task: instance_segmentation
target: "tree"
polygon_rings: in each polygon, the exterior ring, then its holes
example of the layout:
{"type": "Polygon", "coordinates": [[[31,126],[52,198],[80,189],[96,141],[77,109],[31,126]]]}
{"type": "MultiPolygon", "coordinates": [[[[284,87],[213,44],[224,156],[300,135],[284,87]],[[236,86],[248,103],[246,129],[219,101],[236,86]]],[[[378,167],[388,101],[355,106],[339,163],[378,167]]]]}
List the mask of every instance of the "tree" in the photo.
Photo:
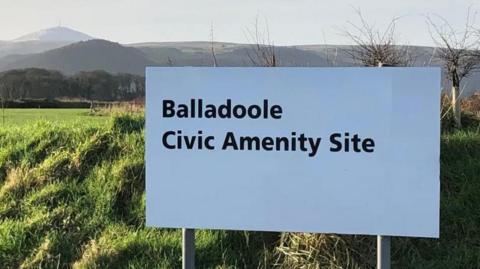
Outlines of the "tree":
{"type": "Polygon", "coordinates": [[[111,101],[116,100],[117,94],[119,87],[118,81],[116,81],[114,76],[105,71],[101,70],[95,71],[84,71],[76,74],[73,78],[78,84],[82,92],[82,97],[88,100],[93,104],[93,100],[111,101]]]}
{"type": "Polygon", "coordinates": [[[116,100],[131,100],[137,98],[135,97],[144,96],[145,92],[144,87],[144,78],[140,76],[129,74],[121,73],[117,74],[115,79],[117,87],[116,94],[116,100]]]}
{"type": "Polygon", "coordinates": [[[270,38],[269,28],[267,23],[265,23],[265,30],[263,31],[260,30],[259,22],[257,16],[253,29],[247,29],[247,37],[252,44],[247,51],[247,55],[251,62],[254,66],[273,67],[278,66],[278,61],[277,57],[276,48],[273,42],[270,38]]]}
{"type": "Polygon", "coordinates": [[[10,70],[3,73],[0,77],[0,81],[4,86],[2,90],[3,91],[2,95],[4,99],[17,100],[29,98],[33,99],[46,98],[51,100],[57,97],[63,97],[68,96],[66,79],[60,72],[36,68],[26,68],[28,69],[16,70],[10,70]]]}
{"type": "Polygon", "coordinates": [[[359,9],[355,9],[361,23],[357,24],[351,22],[347,22],[351,29],[344,30],[345,35],[355,44],[345,51],[354,61],[365,66],[377,67],[388,66],[406,66],[411,65],[414,61],[414,56],[410,51],[408,46],[400,46],[396,44],[396,35],[395,37],[396,24],[399,19],[398,17],[392,19],[384,30],[381,30],[370,24],[365,20],[360,10],[359,9]]]}
{"type": "Polygon", "coordinates": [[[461,107],[459,99],[461,95],[461,85],[463,79],[467,77],[480,68],[480,55],[479,51],[480,45],[480,33],[474,27],[476,13],[472,13],[471,8],[469,8],[467,14],[464,28],[460,30],[454,29],[450,23],[445,19],[439,16],[427,16],[427,22],[432,39],[438,47],[435,57],[442,62],[448,79],[451,83],[451,108],[453,112],[456,127],[459,128],[462,126],[461,117],[461,107]]]}
{"type": "Polygon", "coordinates": [[[59,98],[83,98],[93,102],[94,100],[105,101],[112,101],[131,100],[145,95],[145,86],[144,77],[131,74],[117,74],[113,75],[103,71],[80,72],[71,77],[67,77],[57,71],[34,68],[29,68],[18,70],[11,70],[0,73],[0,100],[4,104],[9,101],[35,99],[46,99],[53,100],[59,98]]]}
{"type": "Polygon", "coordinates": [[[217,67],[218,65],[215,49],[214,44],[215,46],[214,37],[214,32],[213,23],[212,23],[210,31],[210,35],[211,51],[213,67],[217,67]]]}

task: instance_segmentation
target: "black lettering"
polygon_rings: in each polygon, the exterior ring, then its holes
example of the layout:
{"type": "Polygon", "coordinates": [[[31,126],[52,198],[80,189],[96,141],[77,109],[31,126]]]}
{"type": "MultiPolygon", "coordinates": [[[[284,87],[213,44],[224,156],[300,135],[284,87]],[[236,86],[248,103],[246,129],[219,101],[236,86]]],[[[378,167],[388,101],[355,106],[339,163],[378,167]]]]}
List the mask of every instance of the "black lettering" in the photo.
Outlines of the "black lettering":
{"type": "Polygon", "coordinates": [[[375,143],[373,139],[369,138],[366,138],[362,143],[362,148],[365,152],[370,153],[374,152],[375,143]]]}
{"type": "Polygon", "coordinates": [[[345,140],[344,150],[345,152],[349,152],[349,133],[347,132],[345,132],[345,137],[344,142],[345,140]]]}
{"type": "MultiPolygon", "coordinates": [[[[184,136],[185,145],[187,149],[193,149],[195,145],[196,139],[198,137],[194,136],[193,136],[189,138],[189,136],[184,136]]],[[[201,147],[201,143],[199,143],[199,147],[200,147],[201,147]]],[[[200,149],[202,148],[200,148],[198,148],[200,149]]]]}
{"type": "Polygon", "coordinates": [[[162,142],[164,146],[168,149],[175,149],[176,147],[169,144],[167,140],[170,135],[175,135],[175,132],[173,131],[169,131],[165,132],[162,138],[162,142]]]}
{"type": "Polygon", "coordinates": [[[169,118],[174,117],[175,113],[175,108],[174,110],[175,102],[172,100],[163,100],[163,117],[165,118],[169,118]]]}
{"type": "Polygon", "coordinates": [[[203,114],[203,101],[204,100],[200,99],[198,101],[198,110],[199,108],[198,117],[201,118],[202,118],[203,114]]]}
{"type": "Polygon", "coordinates": [[[227,132],[222,148],[222,150],[226,150],[228,147],[232,147],[234,150],[238,150],[238,146],[236,142],[235,137],[233,133],[234,132],[227,132]]]}
{"type": "Polygon", "coordinates": [[[205,138],[205,147],[209,150],[214,150],[215,147],[210,143],[214,140],[214,137],[213,136],[209,136],[205,138]]]}
{"type": "Polygon", "coordinates": [[[277,105],[273,105],[275,106],[272,106],[270,111],[272,118],[277,119],[281,119],[281,115],[283,112],[281,106],[277,105]]]}
{"type": "Polygon", "coordinates": [[[253,105],[248,108],[248,114],[250,118],[255,119],[259,118],[261,115],[261,108],[257,105],[253,105]],[[253,112],[255,109],[255,113],[253,112]]]}
{"type": "Polygon", "coordinates": [[[330,136],[330,142],[336,147],[330,147],[330,151],[333,152],[338,152],[342,150],[342,143],[336,140],[336,139],[341,137],[341,134],[339,133],[335,133],[330,136]]]}
{"type": "Polygon", "coordinates": [[[217,117],[216,108],[214,105],[210,104],[206,106],[205,115],[206,118],[215,118],[217,117]]]}
{"type": "Polygon", "coordinates": [[[218,116],[221,118],[231,118],[231,99],[227,99],[227,103],[225,104],[220,105],[218,111],[218,116]]]}
{"type": "Polygon", "coordinates": [[[354,152],[360,152],[363,151],[359,148],[361,140],[358,136],[358,134],[355,134],[351,140],[353,143],[353,148],[354,152]]]}
{"type": "Polygon", "coordinates": [[[291,149],[292,151],[296,151],[296,132],[292,132],[291,135],[292,135],[291,140],[291,149]]]}
{"type": "Polygon", "coordinates": [[[243,150],[245,149],[245,143],[246,145],[248,150],[256,149],[254,150],[260,150],[260,141],[259,137],[250,137],[246,136],[244,137],[240,137],[240,149],[243,150]]]}
{"type": "Polygon", "coordinates": [[[191,99],[191,100],[190,110],[191,118],[195,118],[195,108],[196,106],[195,99],[191,99]]]}
{"type": "Polygon", "coordinates": [[[238,118],[240,119],[245,117],[246,113],[246,108],[242,105],[236,105],[233,110],[233,113],[234,117],[238,118]]]}
{"type": "Polygon", "coordinates": [[[180,104],[178,107],[177,116],[179,118],[188,118],[188,106],[184,104],[180,104]]]}
{"type": "Polygon", "coordinates": [[[283,142],[283,149],[284,151],[288,151],[289,149],[289,139],[286,137],[277,137],[276,140],[276,150],[279,151],[281,150],[281,145],[283,142]]]}
{"type": "Polygon", "coordinates": [[[299,146],[301,151],[306,151],[308,150],[305,144],[306,143],[308,139],[304,136],[306,135],[302,133],[299,137],[298,140],[300,144],[300,146],[299,146]]]}
{"type": "Polygon", "coordinates": [[[182,132],[181,130],[177,130],[177,145],[178,149],[182,149],[182,135],[181,137],[182,132]]]}
{"type": "Polygon", "coordinates": [[[265,137],[262,141],[262,148],[267,151],[272,151],[273,149],[274,140],[270,137],[265,137]]]}
{"type": "Polygon", "coordinates": [[[311,148],[311,152],[309,153],[309,157],[311,157],[315,156],[319,148],[321,142],[321,138],[315,138],[317,139],[312,138],[308,138],[309,143],[311,148]]]}

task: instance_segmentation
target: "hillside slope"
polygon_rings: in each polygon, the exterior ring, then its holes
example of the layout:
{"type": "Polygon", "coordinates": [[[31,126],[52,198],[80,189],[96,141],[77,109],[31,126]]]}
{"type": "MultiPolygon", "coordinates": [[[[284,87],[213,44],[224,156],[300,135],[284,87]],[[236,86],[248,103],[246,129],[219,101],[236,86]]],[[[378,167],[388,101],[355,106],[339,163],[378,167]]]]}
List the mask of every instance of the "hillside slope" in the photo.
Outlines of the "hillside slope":
{"type": "MultiPolygon", "coordinates": [[[[133,44],[131,46],[143,51],[148,57],[159,64],[165,66],[170,64],[174,66],[213,66],[213,61],[211,51],[211,43],[205,42],[168,42],[166,43],[149,43],[133,44]]],[[[310,66],[323,67],[332,65],[324,55],[294,47],[288,47],[280,46],[276,48],[276,54],[279,66],[310,66]]],[[[251,45],[245,44],[240,44],[217,42],[214,45],[218,65],[226,67],[252,66],[252,62],[249,57],[255,55],[251,45]]],[[[343,61],[343,59],[339,59],[339,64],[346,65],[352,65],[343,61]]]]}
{"type": "Polygon", "coordinates": [[[0,61],[0,70],[18,69],[31,67],[58,70],[66,74],[73,74],[82,71],[104,70],[111,73],[128,73],[142,75],[144,74],[145,66],[156,64],[147,58],[144,53],[137,49],[123,46],[119,44],[103,40],[90,40],[72,44],[64,47],[37,54],[17,56],[10,56],[7,61],[0,61]]]}
{"type": "Polygon", "coordinates": [[[89,40],[94,39],[93,37],[78,31],[71,29],[67,27],[58,26],[58,27],[49,28],[40,30],[32,33],[26,34],[11,41],[16,42],[33,41],[44,42],[59,42],[57,41],[71,42],[71,43],[89,40]]]}
{"type": "Polygon", "coordinates": [[[50,50],[59,48],[70,44],[73,42],[65,41],[24,41],[20,42],[0,42],[0,58],[2,57],[16,55],[22,55],[40,53],[50,50]]]}

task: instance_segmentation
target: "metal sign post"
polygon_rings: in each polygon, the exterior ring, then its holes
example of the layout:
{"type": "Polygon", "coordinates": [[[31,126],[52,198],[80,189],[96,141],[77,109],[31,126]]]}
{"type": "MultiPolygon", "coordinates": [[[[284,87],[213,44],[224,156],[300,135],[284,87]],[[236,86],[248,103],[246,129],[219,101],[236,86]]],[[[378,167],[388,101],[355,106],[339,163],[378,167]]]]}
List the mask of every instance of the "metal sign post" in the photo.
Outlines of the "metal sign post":
{"type": "MultiPolygon", "coordinates": [[[[391,239],[389,236],[384,236],[378,235],[377,238],[377,269],[390,269],[391,261],[390,257],[391,239]]],[[[379,62],[378,65],[379,69],[385,65],[381,62],[379,62]]]]}
{"type": "Polygon", "coordinates": [[[377,269],[390,269],[391,267],[391,258],[390,254],[391,246],[391,237],[389,236],[384,236],[378,235],[377,238],[377,269]]]}
{"type": "Polygon", "coordinates": [[[193,229],[188,229],[184,228],[183,230],[182,228],[182,268],[185,269],[195,269],[195,230],[193,229]]]}

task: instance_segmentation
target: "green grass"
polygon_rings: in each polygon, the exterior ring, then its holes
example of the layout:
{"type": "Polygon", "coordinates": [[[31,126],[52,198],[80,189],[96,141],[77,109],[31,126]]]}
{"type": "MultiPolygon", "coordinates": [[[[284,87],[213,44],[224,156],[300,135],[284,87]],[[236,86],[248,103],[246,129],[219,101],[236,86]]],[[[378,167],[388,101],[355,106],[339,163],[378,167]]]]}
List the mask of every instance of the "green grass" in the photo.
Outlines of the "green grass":
{"type": "MultiPolygon", "coordinates": [[[[105,120],[103,125],[87,117],[80,126],[76,120],[47,120],[23,122],[19,128],[0,128],[0,268],[179,268],[181,264],[181,235],[179,230],[145,228],[144,117],[139,115],[124,115],[105,120]]],[[[480,268],[480,133],[474,130],[464,131],[452,131],[442,136],[441,169],[441,239],[394,238],[392,244],[393,268],[480,268]]],[[[265,233],[199,230],[197,234],[197,268],[373,268],[375,263],[375,237],[351,236],[265,233]]]]}
{"type": "MultiPolygon", "coordinates": [[[[176,230],[146,229],[145,224],[144,120],[142,116],[127,115],[113,118],[105,125],[87,124],[79,127],[74,123],[41,121],[16,128],[7,128],[0,131],[0,268],[177,268],[181,265],[180,232],[176,230]]],[[[260,260],[264,240],[260,237],[246,240],[251,235],[240,232],[202,231],[198,233],[198,255],[200,268],[224,267],[256,263],[260,260]]]]}
{"type": "Polygon", "coordinates": [[[68,123],[75,122],[78,124],[82,124],[87,121],[90,125],[94,123],[99,124],[105,123],[109,117],[93,116],[89,116],[89,109],[5,109],[4,111],[0,109],[0,127],[20,126],[37,122],[40,120],[44,120],[61,123],[68,123]]]}

